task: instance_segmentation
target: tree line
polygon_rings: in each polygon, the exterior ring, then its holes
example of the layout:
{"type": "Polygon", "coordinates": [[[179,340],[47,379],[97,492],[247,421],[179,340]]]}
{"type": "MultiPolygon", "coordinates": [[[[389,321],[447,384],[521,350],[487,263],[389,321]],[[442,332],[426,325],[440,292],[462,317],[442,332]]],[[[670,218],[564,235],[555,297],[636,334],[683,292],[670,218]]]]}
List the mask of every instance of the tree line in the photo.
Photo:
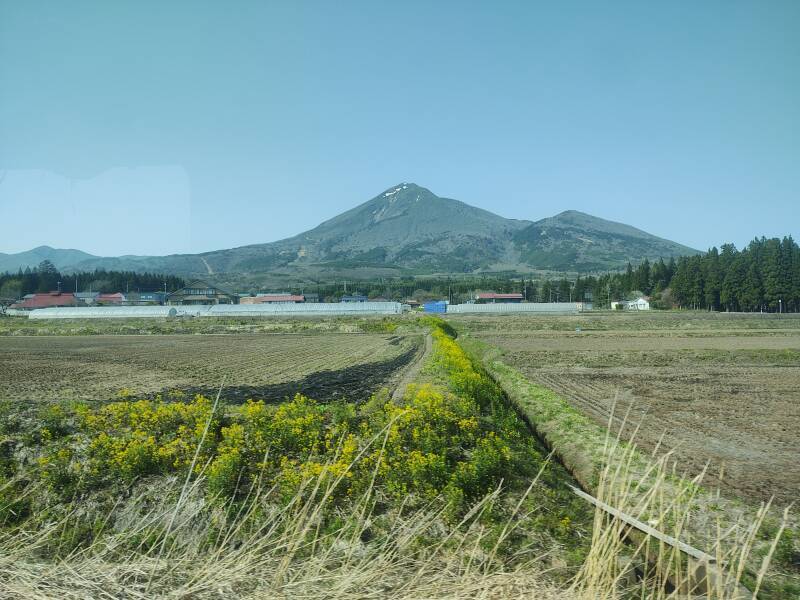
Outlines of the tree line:
{"type": "Polygon", "coordinates": [[[782,239],[774,238],[754,239],[744,250],[738,251],[733,244],[724,244],[718,251],[715,247],[703,255],[681,258],[671,284],[671,290],[674,301],[679,307],[694,308],[704,308],[709,310],[791,312],[800,311],[800,248],[790,235],[782,239]]]}
{"type": "Polygon", "coordinates": [[[528,302],[562,302],[589,301],[599,308],[608,307],[612,301],[632,300],[641,295],[650,297],[653,308],[682,308],[721,311],[800,312],[800,249],[792,236],[781,238],[757,238],[740,251],[732,244],[725,244],[701,254],[651,262],[647,259],[635,266],[629,263],[624,271],[574,278],[551,278],[521,277],[515,274],[478,276],[401,278],[375,282],[333,282],[293,287],[294,293],[315,292],[323,299],[336,300],[346,292],[396,300],[414,298],[419,300],[444,299],[457,303],[472,300],[477,291],[494,291],[500,293],[520,293],[528,302]]]}
{"type": "MultiPolygon", "coordinates": [[[[756,238],[740,251],[732,244],[723,244],[719,249],[712,247],[706,253],[651,263],[647,259],[635,267],[629,264],[624,272],[578,278],[571,285],[573,299],[591,299],[597,307],[607,307],[611,301],[631,300],[640,295],[650,296],[654,308],[679,308],[742,312],[800,312],[800,246],[789,236],[782,238],[756,238]]],[[[557,285],[562,301],[571,284],[565,280],[550,283],[550,287],[557,285]]]]}
{"type": "Polygon", "coordinates": [[[0,299],[11,300],[18,299],[27,294],[51,292],[60,289],[64,292],[90,292],[90,291],[103,293],[145,291],[163,291],[166,283],[167,292],[179,289],[185,285],[184,280],[176,276],[152,273],[140,273],[129,271],[110,271],[102,269],[65,274],[60,272],[51,261],[44,260],[35,268],[20,269],[17,273],[8,273],[0,274],[0,299]]]}

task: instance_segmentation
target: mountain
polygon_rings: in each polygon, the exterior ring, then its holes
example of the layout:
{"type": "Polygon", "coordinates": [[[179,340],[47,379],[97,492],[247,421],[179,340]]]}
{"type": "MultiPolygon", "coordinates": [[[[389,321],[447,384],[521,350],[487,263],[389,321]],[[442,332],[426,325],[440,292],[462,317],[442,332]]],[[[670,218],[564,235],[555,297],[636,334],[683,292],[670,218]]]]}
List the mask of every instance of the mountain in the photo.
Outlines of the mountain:
{"type": "Polygon", "coordinates": [[[33,268],[43,261],[48,260],[54,264],[58,269],[65,269],[84,261],[99,258],[82,251],[71,249],[56,249],[49,246],[40,246],[31,250],[13,254],[0,253],[0,272],[12,272],[29,267],[33,268]]]}
{"type": "Polygon", "coordinates": [[[569,210],[531,224],[515,234],[514,241],[523,263],[535,265],[542,269],[588,272],[624,266],[627,262],[638,263],[646,258],[652,261],[673,256],[696,254],[696,250],[668,240],[654,236],[628,225],[606,220],[576,211],[569,210]]]}
{"type": "Polygon", "coordinates": [[[568,211],[536,222],[508,219],[453,199],[443,198],[418,185],[407,183],[389,188],[374,198],[299,235],[279,241],[197,254],[154,256],[97,257],[74,250],[56,250],[46,247],[15,255],[0,255],[0,271],[35,265],[46,257],[62,270],[90,270],[96,268],[165,272],[188,276],[199,275],[233,281],[256,275],[291,278],[362,277],[441,273],[562,271],[581,272],[623,268],[627,263],[697,253],[693,249],[646,233],[630,226],[605,220],[575,211],[568,211]]]}

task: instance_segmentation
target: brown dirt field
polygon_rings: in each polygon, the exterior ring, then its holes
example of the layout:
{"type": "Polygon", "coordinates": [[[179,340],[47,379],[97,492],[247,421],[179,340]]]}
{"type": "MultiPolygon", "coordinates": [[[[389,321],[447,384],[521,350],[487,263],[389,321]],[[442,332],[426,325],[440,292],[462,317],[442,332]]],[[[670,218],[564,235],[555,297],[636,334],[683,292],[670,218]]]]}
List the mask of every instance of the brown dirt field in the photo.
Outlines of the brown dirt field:
{"type": "Polygon", "coordinates": [[[675,451],[679,470],[695,476],[709,462],[706,484],[750,501],[765,500],[774,495],[781,506],[800,499],[800,329],[793,320],[788,328],[761,332],[749,321],[726,328],[726,321],[708,319],[688,337],[670,328],[639,330],[629,326],[577,333],[542,328],[543,322],[535,323],[526,331],[525,322],[516,317],[516,323],[506,322],[492,332],[485,321],[473,328],[471,323],[460,324],[467,334],[502,349],[503,361],[519,369],[532,381],[556,391],[577,408],[603,425],[608,425],[610,412],[616,401],[613,431],[618,431],[625,413],[630,413],[625,435],[631,434],[635,425],[641,425],[635,440],[643,449],[654,450],[661,439],[662,448],[675,451]]]}
{"type": "Polygon", "coordinates": [[[28,337],[0,338],[0,400],[35,402],[62,400],[104,401],[115,398],[123,387],[142,397],[177,389],[190,393],[214,394],[225,376],[224,398],[235,403],[250,398],[278,401],[300,392],[322,401],[344,398],[362,400],[388,382],[396,371],[412,360],[421,341],[421,336],[328,333],[307,335],[204,335],[28,337]]]}

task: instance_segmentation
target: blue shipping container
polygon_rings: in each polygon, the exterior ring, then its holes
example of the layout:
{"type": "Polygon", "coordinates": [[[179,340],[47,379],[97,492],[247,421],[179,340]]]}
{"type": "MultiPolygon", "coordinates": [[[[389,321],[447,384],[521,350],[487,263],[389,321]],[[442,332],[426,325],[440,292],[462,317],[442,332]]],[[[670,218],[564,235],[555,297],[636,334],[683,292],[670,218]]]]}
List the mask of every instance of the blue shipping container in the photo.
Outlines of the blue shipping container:
{"type": "Polygon", "coordinates": [[[424,302],[424,312],[429,313],[447,313],[447,302],[443,301],[424,302]]]}

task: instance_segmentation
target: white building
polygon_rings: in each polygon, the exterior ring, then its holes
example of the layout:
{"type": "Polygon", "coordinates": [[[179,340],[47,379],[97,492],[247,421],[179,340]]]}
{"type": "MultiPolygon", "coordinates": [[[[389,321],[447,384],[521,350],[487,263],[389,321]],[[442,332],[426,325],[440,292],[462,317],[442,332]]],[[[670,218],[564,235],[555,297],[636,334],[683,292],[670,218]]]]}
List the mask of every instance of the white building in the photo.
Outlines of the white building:
{"type": "Polygon", "coordinates": [[[621,309],[628,310],[650,310],[650,304],[648,299],[644,297],[631,301],[611,302],[610,306],[611,310],[617,310],[621,309]]]}
{"type": "Polygon", "coordinates": [[[635,300],[627,302],[626,309],[629,310],[650,310],[650,303],[645,297],[641,297],[635,300]]]}

